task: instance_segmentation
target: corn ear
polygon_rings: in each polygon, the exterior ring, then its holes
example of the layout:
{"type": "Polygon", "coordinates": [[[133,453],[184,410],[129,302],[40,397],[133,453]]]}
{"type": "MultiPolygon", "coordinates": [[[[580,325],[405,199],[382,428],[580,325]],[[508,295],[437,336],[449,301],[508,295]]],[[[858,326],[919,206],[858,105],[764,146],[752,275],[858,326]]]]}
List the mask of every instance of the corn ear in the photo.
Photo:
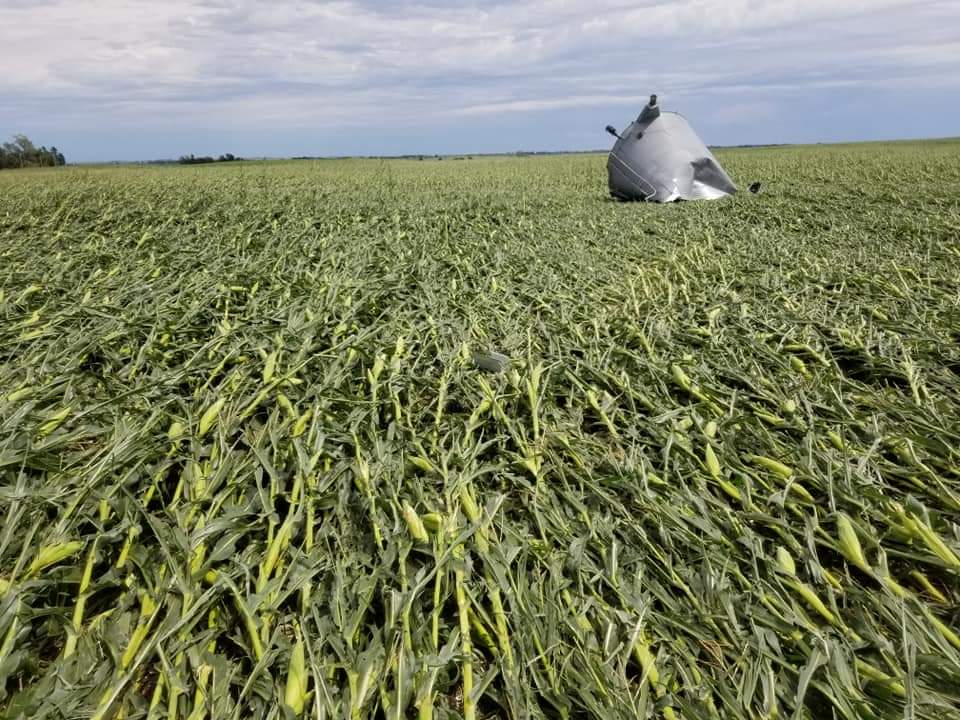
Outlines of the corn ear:
{"type": "Polygon", "coordinates": [[[791,467],[771,458],[757,455],[749,455],[745,458],[753,464],[763,468],[783,478],[789,478],[794,472],[791,467]]]}
{"type": "Polygon", "coordinates": [[[954,552],[933,529],[914,513],[910,513],[908,516],[913,522],[916,530],[919,536],[930,551],[932,552],[947,565],[955,570],[960,569],[960,559],[954,552]]]}
{"type": "Polygon", "coordinates": [[[441,532],[443,525],[443,516],[437,513],[425,513],[421,519],[426,530],[434,534],[441,532]]]}
{"type": "Polygon", "coordinates": [[[705,450],[705,464],[711,476],[715,479],[719,479],[721,476],[721,466],[711,445],[707,444],[705,450]]]}
{"type": "Polygon", "coordinates": [[[896,697],[906,698],[906,690],[902,682],[864,661],[858,658],[855,661],[855,666],[859,673],[868,679],[886,686],[896,697]]]}
{"type": "Polygon", "coordinates": [[[949,599],[935,586],[931,582],[923,573],[918,570],[914,570],[909,573],[921,586],[927,594],[937,602],[945,605],[949,603],[949,599]]]}
{"type": "Polygon", "coordinates": [[[84,545],[81,541],[70,541],[50,544],[41,547],[26,573],[27,578],[32,577],[44,569],[76,554],[84,545]]]}
{"type": "Polygon", "coordinates": [[[64,422],[73,409],[69,406],[62,409],[50,417],[39,427],[38,434],[40,437],[44,437],[52,433],[64,422]]]}
{"type": "Polygon", "coordinates": [[[312,409],[307,409],[304,413],[299,416],[295,422],[291,434],[294,437],[299,437],[305,432],[307,425],[311,418],[313,413],[312,409]]]}
{"type": "Polygon", "coordinates": [[[793,576],[796,574],[796,568],[795,563],[790,553],[783,546],[777,546],[777,562],[780,569],[787,574],[793,576]]]}
{"type": "Polygon", "coordinates": [[[198,428],[198,438],[204,437],[214,424],[218,418],[219,414],[225,403],[225,399],[221,398],[216,401],[205,411],[200,420],[198,428]]]}
{"type": "Polygon", "coordinates": [[[866,572],[870,572],[871,568],[868,564],[864,555],[858,538],[852,523],[846,514],[841,513],[837,519],[837,526],[839,545],[841,552],[848,561],[858,568],[866,572]]]}
{"type": "Polygon", "coordinates": [[[169,440],[175,442],[181,438],[185,432],[185,428],[183,423],[179,421],[173,421],[168,430],[167,436],[169,440]]]}
{"type": "Polygon", "coordinates": [[[266,358],[262,376],[263,382],[265,384],[269,384],[274,377],[277,360],[277,351],[273,351],[266,358]]]}
{"type": "Polygon", "coordinates": [[[404,502],[402,508],[403,516],[409,531],[414,540],[418,542],[425,543],[429,542],[429,537],[424,526],[423,522],[417,513],[409,503],[404,502]]]}
{"type": "Polygon", "coordinates": [[[689,392],[692,387],[692,383],[689,377],[681,367],[676,364],[671,364],[671,374],[674,381],[679,387],[685,391],[689,392]]]}
{"type": "Polygon", "coordinates": [[[806,603],[832,625],[838,625],[838,621],[836,617],[823,602],[812,588],[806,584],[798,581],[790,582],[790,586],[806,601],[806,603]]]}
{"type": "Polygon", "coordinates": [[[34,393],[34,388],[28,386],[19,389],[7,395],[6,400],[11,403],[19,402],[28,398],[34,393]]]}
{"type": "Polygon", "coordinates": [[[294,715],[300,717],[303,713],[307,697],[308,677],[305,664],[305,653],[303,640],[298,638],[293,647],[289,663],[283,702],[293,711],[294,715]]]}

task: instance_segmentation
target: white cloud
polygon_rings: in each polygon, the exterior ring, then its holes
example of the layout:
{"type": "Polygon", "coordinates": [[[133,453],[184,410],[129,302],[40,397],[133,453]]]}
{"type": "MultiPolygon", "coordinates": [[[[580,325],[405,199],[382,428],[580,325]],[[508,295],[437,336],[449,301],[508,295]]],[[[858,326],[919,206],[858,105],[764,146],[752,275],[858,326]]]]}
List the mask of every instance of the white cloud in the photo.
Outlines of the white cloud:
{"type": "Polygon", "coordinates": [[[653,90],[667,97],[702,91],[765,94],[825,86],[892,86],[912,81],[949,85],[960,73],[960,51],[954,31],[960,21],[960,6],[950,0],[663,0],[521,0],[498,3],[273,0],[170,0],[132,3],[125,0],[0,0],[0,98],[0,122],[24,121],[52,105],[73,122],[101,122],[105,117],[147,124],[189,118],[232,124],[337,125],[349,120],[374,124],[386,118],[414,123],[426,117],[513,113],[598,105],[635,105],[653,90]]]}

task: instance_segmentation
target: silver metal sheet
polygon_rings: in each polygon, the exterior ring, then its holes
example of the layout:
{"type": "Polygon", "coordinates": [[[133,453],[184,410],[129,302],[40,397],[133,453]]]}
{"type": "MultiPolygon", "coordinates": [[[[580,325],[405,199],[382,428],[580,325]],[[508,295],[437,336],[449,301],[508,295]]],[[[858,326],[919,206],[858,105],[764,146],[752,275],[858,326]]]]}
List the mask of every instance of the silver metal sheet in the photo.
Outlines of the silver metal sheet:
{"type": "Polygon", "coordinates": [[[723,198],[736,192],[736,187],[714,156],[696,134],[682,115],[671,112],[662,112],[656,102],[656,96],[652,96],[650,102],[632,124],[620,134],[608,158],[609,187],[612,196],[626,200],[640,200],[663,202],[723,198]]]}

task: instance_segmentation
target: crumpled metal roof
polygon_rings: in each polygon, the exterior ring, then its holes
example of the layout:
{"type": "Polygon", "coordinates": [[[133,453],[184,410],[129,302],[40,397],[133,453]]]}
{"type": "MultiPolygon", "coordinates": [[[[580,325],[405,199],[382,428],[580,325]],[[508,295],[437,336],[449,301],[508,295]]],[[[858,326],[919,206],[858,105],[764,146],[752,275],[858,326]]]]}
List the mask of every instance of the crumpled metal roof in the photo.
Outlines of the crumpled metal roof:
{"type": "MultiPolygon", "coordinates": [[[[654,94],[641,113],[618,138],[608,158],[609,189],[612,196],[624,200],[640,200],[663,202],[723,198],[736,192],[736,186],[681,114],[661,111],[654,94]]],[[[607,130],[616,134],[612,127],[607,130]]]]}

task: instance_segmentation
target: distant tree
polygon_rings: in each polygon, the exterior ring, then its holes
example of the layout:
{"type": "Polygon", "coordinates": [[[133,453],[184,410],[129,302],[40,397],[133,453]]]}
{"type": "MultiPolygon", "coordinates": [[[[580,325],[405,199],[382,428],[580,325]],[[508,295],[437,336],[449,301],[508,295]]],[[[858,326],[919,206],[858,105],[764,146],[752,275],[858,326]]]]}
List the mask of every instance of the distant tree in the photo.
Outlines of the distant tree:
{"type": "Polygon", "coordinates": [[[185,164],[189,165],[196,164],[210,163],[214,162],[214,158],[207,156],[202,156],[198,157],[193,154],[186,156],[181,156],[178,161],[181,164],[185,164]]]}
{"type": "Polygon", "coordinates": [[[55,146],[48,149],[44,146],[38,147],[26,136],[22,134],[15,134],[12,142],[5,142],[0,148],[0,169],[19,168],[38,166],[53,166],[65,164],[65,157],[55,146]]]}
{"type": "Polygon", "coordinates": [[[20,146],[15,142],[5,142],[2,147],[2,156],[0,156],[0,165],[4,168],[17,168],[24,167],[25,163],[20,146]]]}
{"type": "Polygon", "coordinates": [[[24,157],[29,158],[36,155],[37,149],[27,136],[20,134],[14,134],[14,143],[20,152],[24,157]]]}
{"type": "Polygon", "coordinates": [[[182,156],[176,161],[180,164],[192,165],[193,164],[202,164],[218,162],[228,162],[241,159],[235,156],[231,153],[226,153],[216,158],[209,156],[196,156],[192,154],[182,156]]]}

